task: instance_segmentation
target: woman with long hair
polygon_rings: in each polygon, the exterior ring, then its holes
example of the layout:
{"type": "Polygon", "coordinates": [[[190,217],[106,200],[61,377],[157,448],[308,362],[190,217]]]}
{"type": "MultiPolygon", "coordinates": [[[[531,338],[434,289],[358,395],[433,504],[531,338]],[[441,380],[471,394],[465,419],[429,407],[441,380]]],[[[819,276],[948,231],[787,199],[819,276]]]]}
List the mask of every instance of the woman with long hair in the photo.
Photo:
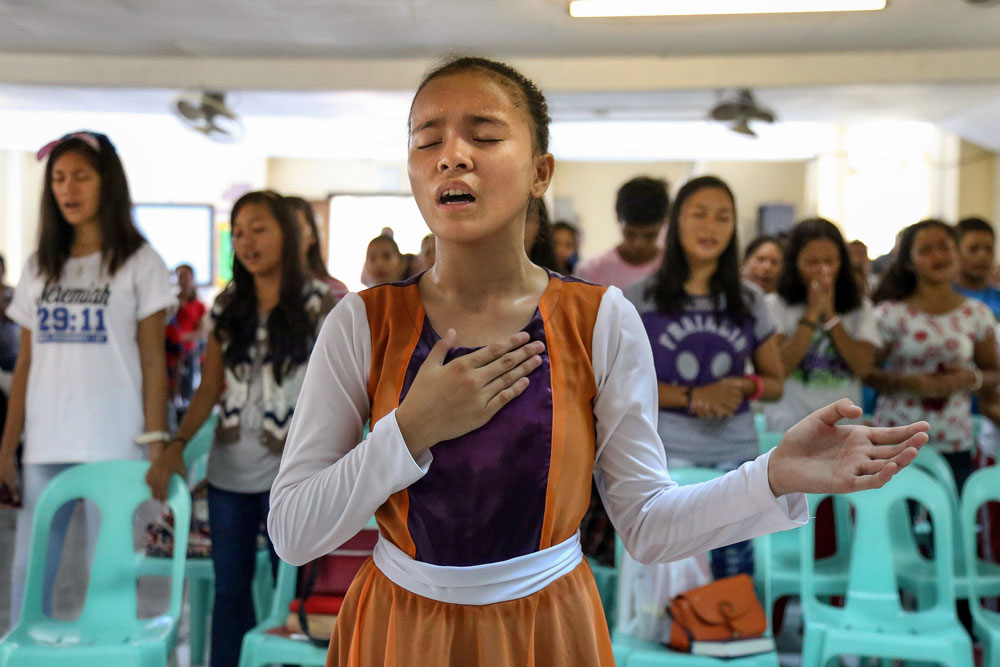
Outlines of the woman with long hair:
{"type": "MultiPolygon", "coordinates": [[[[232,280],[216,299],[212,309],[213,330],[207,344],[202,379],[178,431],[146,476],[155,498],[163,499],[171,473],[184,474],[183,449],[218,404],[220,412],[207,466],[209,518],[215,586],[211,644],[211,667],[236,667],[243,636],[255,623],[251,592],[259,528],[267,513],[271,484],[277,472],[288,429],[318,328],[335,302],[325,283],[306,277],[301,263],[299,226],[291,207],[281,196],[268,190],[247,193],[234,203],[231,214],[234,254],[232,280]]],[[[278,561],[268,540],[275,568],[278,561]]]]}
{"type": "MultiPolygon", "coordinates": [[[[658,430],[666,451],[667,465],[673,468],[697,466],[731,470],[757,457],[759,446],[749,402],[776,399],[782,395],[783,377],[774,324],[761,291],[740,280],[735,197],[726,183],[715,176],[703,176],[688,181],[678,193],[670,215],[664,259],[659,272],[624,291],[639,313],[652,348],[658,386],[659,407],[658,430]],[[745,373],[749,361],[754,373],[745,373]]],[[[752,542],[745,541],[720,549],[711,560],[715,577],[752,572],[752,542]]]]}
{"type": "Polygon", "coordinates": [[[808,414],[832,401],[845,397],[861,406],[861,381],[870,374],[880,341],[871,304],[863,295],[851,264],[845,242],[838,228],[828,220],[815,218],[802,221],[793,229],[788,240],[786,261],[776,293],[768,297],[778,328],[778,340],[786,379],[785,392],[779,401],[764,407],[768,430],[783,432],[808,414]]]}
{"type": "Polygon", "coordinates": [[[524,249],[525,223],[531,199],[542,197],[551,180],[555,162],[549,151],[546,99],[532,82],[508,65],[480,58],[456,58],[431,71],[420,84],[410,110],[408,172],[416,202],[436,241],[436,263],[419,277],[347,295],[327,319],[312,356],[272,496],[268,528],[281,558],[298,565],[330,552],[360,530],[375,515],[381,530],[374,557],[363,565],[346,596],[331,639],[327,665],[534,665],[583,667],[615,664],[596,586],[576,535],[594,475],[627,548],[643,561],[664,561],[797,524],[807,516],[803,497],[797,491],[858,489],[881,485],[917,454],[922,425],[881,431],[831,425],[858,410],[844,401],[820,411],[788,433],[779,448],[712,484],[679,488],[667,476],[663,447],[656,432],[656,380],[648,340],[635,310],[617,290],[558,276],[531,263],[524,249]],[[872,449],[871,440],[902,444],[872,449]]]}
{"type": "MultiPolygon", "coordinates": [[[[35,505],[44,487],[59,473],[75,464],[113,459],[139,459],[147,453],[155,460],[168,438],[166,409],[167,389],[164,331],[166,310],[175,304],[166,266],[135,227],[127,179],[115,148],[104,134],[80,130],[45,145],[37,157],[46,159],[38,249],[27,261],[7,314],[20,328],[20,350],[14,370],[7,418],[0,447],[0,481],[9,504],[23,506],[18,514],[11,592],[11,620],[15,625],[21,611],[35,505]],[[15,455],[23,433],[23,479],[19,486],[15,474],[15,455]]],[[[52,612],[52,590],[73,506],[68,504],[54,516],[45,567],[42,610],[52,612]]],[[[92,511],[86,512],[88,542],[96,538],[100,517],[92,511]]]]}
{"type": "Polygon", "coordinates": [[[878,327],[882,343],[881,355],[866,382],[880,391],[874,415],[875,425],[901,424],[912,418],[930,422],[930,443],[948,459],[960,490],[973,468],[973,444],[971,394],[979,394],[981,413],[995,421],[1000,419],[1000,405],[996,391],[998,360],[994,330],[995,320],[987,305],[958,293],[953,287],[957,266],[957,249],[953,228],[940,220],[928,219],[907,227],[901,234],[897,256],[886,272],[874,294],[878,327]]]}
{"type": "Polygon", "coordinates": [[[349,290],[344,283],[330,275],[323,258],[320,235],[315,213],[309,202],[300,197],[284,197],[295,213],[300,227],[301,249],[303,257],[303,264],[305,272],[309,278],[325,282],[329,287],[334,298],[340,300],[349,290]]]}

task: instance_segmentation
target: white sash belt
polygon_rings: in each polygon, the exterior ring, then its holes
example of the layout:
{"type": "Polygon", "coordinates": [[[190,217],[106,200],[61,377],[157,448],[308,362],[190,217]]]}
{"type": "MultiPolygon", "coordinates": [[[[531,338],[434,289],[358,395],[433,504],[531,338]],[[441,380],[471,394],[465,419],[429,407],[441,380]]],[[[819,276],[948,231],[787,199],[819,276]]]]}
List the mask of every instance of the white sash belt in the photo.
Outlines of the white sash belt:
{"type": "Polygon", "coordinates": [[[564,542],[546,549],[500,562],[468,567],[439,566],[416,561],[390,542],[380,536],[373,553],[374,563],[385,576],[398,585],[418,595],[441,602],[470,605],[485,605],[522,598],[537,592],[574,569],[582,560],[579,531],[564,542]]]}

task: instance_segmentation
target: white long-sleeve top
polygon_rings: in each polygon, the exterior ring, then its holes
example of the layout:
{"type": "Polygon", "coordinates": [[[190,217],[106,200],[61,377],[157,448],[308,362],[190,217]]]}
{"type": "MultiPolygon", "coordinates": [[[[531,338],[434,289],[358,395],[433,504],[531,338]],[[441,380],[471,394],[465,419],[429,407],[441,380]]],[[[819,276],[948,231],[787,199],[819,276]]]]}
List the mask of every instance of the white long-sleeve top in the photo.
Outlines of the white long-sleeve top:
{"type": "MultiPolygon", "coordinates": [[[[593,332],[592,361],[597,389],[594,405],[596,428],[595,481],[608,513],[629,554],[643,563],[670,561],[771,532],[798,527],[808,520],[808,507],[802,493],[775,498],[767,481],[768,453],[713,481],[680,488],[668,475],[663,445],[657,432],[658,394],[650,344],[637,312],[617,288],[610,287],[602,298],[593,332]]],[[[433,448],[414,461],[400,433],[393,410],[374,425],[366,439],[361,438],[370,410],[367,388],[372,353],[370,332],[363,299],[350,293],[329,314],[314,347],[270,499],[268,530],[279,557],[298,566],[332,551],[356,534],[392,494],[406,488],[424,476],[433,464],[433,448]]]]}

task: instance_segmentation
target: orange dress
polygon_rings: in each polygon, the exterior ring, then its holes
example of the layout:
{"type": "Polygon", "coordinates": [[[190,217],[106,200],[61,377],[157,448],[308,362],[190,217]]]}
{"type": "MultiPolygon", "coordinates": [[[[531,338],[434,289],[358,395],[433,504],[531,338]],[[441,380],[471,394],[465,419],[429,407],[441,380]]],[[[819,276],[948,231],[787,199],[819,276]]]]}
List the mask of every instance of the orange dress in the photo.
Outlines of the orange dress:
{"type": "MultiPolygon", "coordinates": [[[[531,375],[531,389],[500,411],[490,424],[464,437],[434,446],[434,463],[424,480],[391,496],[376,514],[382,536],[412,557],[446,565],[470,565],[501,560],[550,547],[573,537],[588,506],[595,455],[595,430],[592,402],[597,390],[590,355],[594,323],[605,288],[553,275],[528,330],[533,339],[547,343],[543,366],[531,375]],[[470,511],[469,503],[486,511],[482,516],[470,511]],[[493,497],[484,500],[483,489],[493,497]]],[[[607,625],[590,568],[585,559],[568,574],[528,597],[485,605],[443,603],[413,593],[392,582],[369,560],[362,568],[348,592],[331,640],[327,666],[422,665],[580,667],[614,664],[607,625]]],[[[437,338],[424,313],[416,281],[397,285],[385,285],[362,292],[371,333],[372,358],[368,386],[373,424],[397,407],[420,363],[437,338]]]]}
{"type": "MultiPolygon", "coordinates": [[[[379,665],[593,667],[614,664],[607,627],[591,572],[579,549],[578,528],[589,503],[592,477],[627,549],[641,563],[667,562],[770,532],[797,527],[808,518],[808,505],[801,493],[775,499],[768,483],[768,454],[712,482],[679,488],[667,474],[664,447],[656,431],[657,391],[650,342],[638,313],[616,288],[603,288],[553,274],[525,331],[547,346],[526,390],[481,428],[413,457],[399,432],[395,411],[438,337],[426,318],[415,280],[347,295],[328,316],[312,353],[272,492],[268,528],[278,555],[299,566],[339,547],[375,515],[381,532],[374,558],[362,567],[347,595],[331,641],[328,665],[368,667],[379,665]],[[363,438],[363,425],[370,417],[373,429],[363,438]]],[[[450,359],[472,351],[458,347],[447,354],[450,359]]]]}

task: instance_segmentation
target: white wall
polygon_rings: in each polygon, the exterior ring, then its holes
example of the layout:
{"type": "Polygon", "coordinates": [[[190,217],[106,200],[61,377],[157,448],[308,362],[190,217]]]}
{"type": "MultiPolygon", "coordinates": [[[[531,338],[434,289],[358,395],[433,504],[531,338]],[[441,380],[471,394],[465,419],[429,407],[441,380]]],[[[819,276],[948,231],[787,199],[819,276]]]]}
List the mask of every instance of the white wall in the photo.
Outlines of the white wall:
{"type": "Polygon", "coordinates": [[[411,191],[406,172],[406,165],[402,162],[363,160],[331,160],[284,158],[270,158],[267,165],[267,182],[269,187],[285,194],[294,194],[312,200],[323,199],[334,193],[403,193],[411,191]]]}
{"type": "Polygon", "coordinates": [[[997,169],[1000,156],[975,144],[963,141],[961,144],[960,157],[958,219],[974,216],[984,218],[991,222],[997,223],[998,214],[997,203],[1000,192],[997,188],[997,169]]]}
{"type": "Polygon", "coordinates": [[[806,200],[806,162],[702,162],[695,165],[694,175],[710,174],[722,178],[734,192],[737,202],[738,232],[740,244],[744,247],[759,234],[757,224],[759,206],[768,203],[781,203],[794,205],[796,220],[805,218],[806,200]]]}

